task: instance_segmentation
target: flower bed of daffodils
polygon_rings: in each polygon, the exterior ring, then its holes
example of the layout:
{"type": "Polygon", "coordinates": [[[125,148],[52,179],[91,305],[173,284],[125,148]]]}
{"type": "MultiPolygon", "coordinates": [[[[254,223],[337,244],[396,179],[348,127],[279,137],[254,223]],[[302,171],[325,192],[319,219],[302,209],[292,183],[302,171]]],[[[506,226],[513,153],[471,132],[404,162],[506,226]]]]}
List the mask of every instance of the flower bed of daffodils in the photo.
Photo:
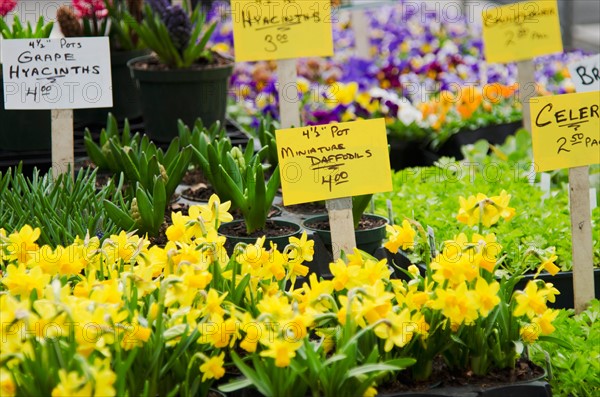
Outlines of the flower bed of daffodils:
{"type": "MultiPolygon", "coordinates": [[[[376,395],[379,387],[396,379],[399,372],[416,381],[430,378],[434,359],[443,359],[448,370],[482,375],[496,369],[511,368],[535,340],[550,340],[556,311],[545,306],[559,292],[550,284],[531,281],[523,291],[512,291],[518,277],[496,279],[495,274],[502,255],[501,238],[483,230],[500,221],[509,221],[516,211],[509,206],[510,196],[504,191],[498,196],[460,198],[457,220],[464,225],[463,231],[429,259],[423,276],[413,264],[406,272],[408,281],[391,278],[390,264],[356,251],[330,265],[332,280],[319,279],[309,270],[314,248],[306,236],[291,239],[286,247],[266,246],[263,238],[250,245],[238,245],[230,256],[223,247],[226,240],[215,231],[221,222],[229,220],[228,205],[213,197],[210,205],[190,207],[189,214],[173,213],[173,224],[167,231],[169,242],[163,247],[151,246],[146,239],[125,231],[101,241],[96,237],[84,236],[57,248],[36,244],[41,230],[25,226],[15,231],[0,230],[0,303],[1,323],[0,384],[2,396],[23,395],[81,396],[140,396],[207,395],[211,387],[226,391],[252,387],[265,396],[303,396],[376,395]]],[[[401,249],[431,251],[431,246],[416,243],[425,232],[419,222],[409,220],[390,228],[386,248],[393,252],[401,249]]],[[[540,269],[554,270],[550,258],[540,258],[540,269]]]]}

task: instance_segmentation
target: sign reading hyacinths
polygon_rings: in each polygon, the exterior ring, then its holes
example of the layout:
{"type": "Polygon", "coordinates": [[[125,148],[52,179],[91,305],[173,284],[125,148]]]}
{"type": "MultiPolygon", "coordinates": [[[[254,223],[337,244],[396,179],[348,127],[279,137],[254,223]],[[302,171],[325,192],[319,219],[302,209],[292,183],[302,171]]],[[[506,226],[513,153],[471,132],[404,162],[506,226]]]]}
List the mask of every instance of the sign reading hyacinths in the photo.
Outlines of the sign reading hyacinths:
{"type": "Polygon", "coordinates": [[[233,27],[236,61],[245,61],[275,60],[314,56],[333,56],[332,24],[331,15],[331,0],[231,0],[231,6],[233,21],[233,27]]]}
{"type": "Polygon", "coordinates": [[[86,37],[84,38],[37,39],[22,39],[4,40],[2,47],[2,58],[5,96],[4,105],[6,109],[68,109],[112,107],[110,54],[108,37],[86,37]]]}
{"type": "Polygon", "coordinates": [[[600,53],[598,55],[586,58],[577,62],[574,62],[568,65],[569,71],[577,92],[600,91],[600,53]]]}
{"type": "Polygon", "coordinates": [[[533,151],[535,163],[540,171],[544,171],[576,167],[600,163],[600,91],[533,98],[531,102],[533,151]]]}
{"type": "Polygon", "coordinates": [[[389,159],[387,137],[384,119],[374,119],[288,129],[277,130],[276,135],[283,193],[283,203],[287,205],[388,191],[393,190],[389,159]]]}
{"type": "Polygon", "coordinates": [[[110,48],[108,37],[87,37],[83,38],[39,39],[19,39],[3,40],[2,57],[4,88],[4,109],[51,109],[52,168],[54,176],[69,171],[73,174],[74,157],[73,144],[73,109],[112,107],[110,48]]]}
{"type": "Polygon", "coordinates": [[[530,59],[539,56],[563,51],[557,2],[556,0],[538,0],[511,4],[501,7],[489,8],[483,11],[483,39],[485,44],[484,49],[485,57],[488,62],[499,63],[505,63],[530,59]]]}

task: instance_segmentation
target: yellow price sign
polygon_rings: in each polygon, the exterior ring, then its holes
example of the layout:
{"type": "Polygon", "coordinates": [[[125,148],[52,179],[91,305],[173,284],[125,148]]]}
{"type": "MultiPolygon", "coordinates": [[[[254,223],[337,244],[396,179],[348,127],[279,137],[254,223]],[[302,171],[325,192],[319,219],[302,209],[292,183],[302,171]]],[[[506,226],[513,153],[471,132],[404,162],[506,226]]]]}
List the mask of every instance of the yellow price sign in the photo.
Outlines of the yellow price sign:
{"type": "Polygon", "coordinates": [[[333,52],[331,0],[231,0],[235,53],[236,61],[243,61],[276,60],[293,58],[331,56],[333,52]]]}
{"type": "Polygon", "coordinates": [[[499,63],[505,63],[530,59],[535,57],[563,51],[558,9],[556,0],[539,0],[516,3],[484,10],[482,14],[484,49],[485,58],[488,62],[499,63]]]}
{"type": "Polygon", "coordinates": [[[392,182],[385,122],[383,118],[286,129],[276,131],[276,138],[283,193],[283,203],[287,205],[388,191],[392,191],[392,182]]]}
{"type": "Polygon", "coordinates": [[[600,91],[540,97],[533,98],[530,103],[534,162],[538,168],[537,171],[544,171],[576,167],[600,163],[600,91]]]}

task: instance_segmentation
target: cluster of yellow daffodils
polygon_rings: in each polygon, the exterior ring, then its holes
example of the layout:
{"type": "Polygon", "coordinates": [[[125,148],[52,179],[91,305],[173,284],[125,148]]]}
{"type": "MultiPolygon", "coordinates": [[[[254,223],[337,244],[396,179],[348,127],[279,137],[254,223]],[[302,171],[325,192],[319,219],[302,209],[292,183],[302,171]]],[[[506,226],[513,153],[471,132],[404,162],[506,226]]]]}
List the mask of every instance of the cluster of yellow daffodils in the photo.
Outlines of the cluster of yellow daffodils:
{"type": "MultiPolygon", "coordinates": [[[[222,386],[226,391],[252,385],[265,395],[334,395],[338,393],[374,395],[379,384],[407,366],[416,379],[429,376],[433,359],[441,354],[452,368],[484,373],[492,367],[512,367],[518,355],[515,341],[533,342],[551,333],[556,312],[546,307],[558,292],[552,285],[535,281],[513,294],[514,281],[494,277],[503,251],[494,234],[466,232],[445,243],[426,269],[411,265],[403,279],[393,279],[394,270],[385,260],[378,260],[356,249],[330,265],[331,277],[319,278],[305,264],[313,259],[313,242],[305,235],[291,238],[282,250],[260,238],[253,244],[239,244],[228,254],[225,239],[216,232],[221,222],[230,221],[229,206],[213,196],[207,205],[190,207],[188,213],[173,213],[165,247],[151,246],[146,239],[123,232],[100,241],[97,237],[78,239],[68,246],[39,246],[36,242],[41,230],[25,226],[11,233],[0,229],[0,301],[1,323],[0,386],[4,397],[18,394],[64,396],[165,395],[177,389],[181,395],[206,395],[210,386],[224,377],[227,367],[235,365],[247,379],[222,386]]],[[[509,195],[504,192],[498,197],[461,198],[461,218],[473,225],[479,221],[490,224],[515,214],[508,206],[509,195]]],[[[405,221],[399,226],[389,227],[388,250],[416,249],[415,237],[422,228],[415,221],[405,221]]]]}

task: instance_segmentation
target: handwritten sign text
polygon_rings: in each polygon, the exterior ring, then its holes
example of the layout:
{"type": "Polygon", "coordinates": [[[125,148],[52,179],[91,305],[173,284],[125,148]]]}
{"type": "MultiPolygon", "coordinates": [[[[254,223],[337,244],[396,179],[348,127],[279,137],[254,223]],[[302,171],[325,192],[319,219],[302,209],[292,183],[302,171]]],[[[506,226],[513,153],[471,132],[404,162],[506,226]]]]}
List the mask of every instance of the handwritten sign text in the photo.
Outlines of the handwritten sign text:
{"type": "Polygon", "coordinates": [[[385,124],[384,119],[374,119],[351,122],[277,130],[276,136],[281,175],[284,205],[289,205],[307,202],[359,195],[392,190],[392,185],[385,124]]]}
{"type": "Polygon", "coordinates": [[[545,171],[568,168],[600,163],[600,94],[599,91],[533,98],[531,102],[532,131],[534,160],[540,171],[545,171]]]}
{"type": "Polygon", "coordinates": [[[237,61],[252,61],[285,59],[318,56],[333,56],[331,5],[331,0],[231,0],[234,35],[235,55],[237,61]]]}
{"type": "Polygon", "coordinates": [[[109,43],[107,37],[86,37],[84,38],[35,39],[24,39],[4,40],[2,47],[2,58],[5,96],[4,105],[6,109],[68,109],[112,107],[111,76],[109,43]]]}
{"type": "Polygon", "coordinates": [[[599,55],[588,57],[582,60],[571,63],[568,66],[569,71],[577,92],[597,91],[600,90],[600,53],[599,55]]]}
{"type": "Polygon", "coordinates": [[[483,22],[484,53],[487,61],[495,63],[505,63],[530,59],[540,56],[563,51],[557,4],[557,0],[537,0],[510,4],[505,6],[488,9],[482,12],[483,22]]]}

